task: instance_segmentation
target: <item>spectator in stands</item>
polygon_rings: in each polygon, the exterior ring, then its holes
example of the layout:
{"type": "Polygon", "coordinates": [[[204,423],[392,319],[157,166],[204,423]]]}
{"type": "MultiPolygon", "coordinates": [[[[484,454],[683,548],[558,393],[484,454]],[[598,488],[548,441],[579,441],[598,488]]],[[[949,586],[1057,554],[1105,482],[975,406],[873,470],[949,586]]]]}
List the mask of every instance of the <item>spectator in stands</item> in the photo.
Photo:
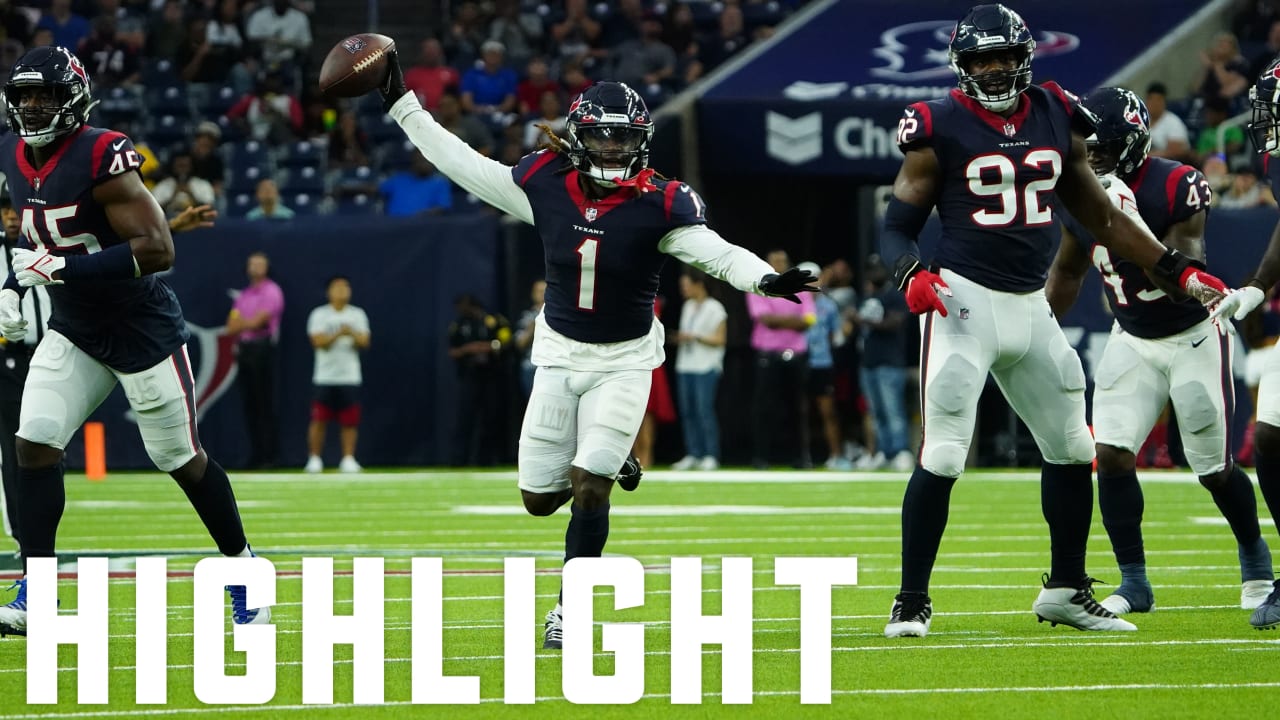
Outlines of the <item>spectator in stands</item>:
{"type": "Polygon", "coordinates": [[[303,111],[299,100],[284,89],[284,77],[278,70],[264,73],[255,92],[245,96],[226,112],[226,117],[234,122],[252,139],[273,144],[282,144],[298,139],[303,127],[303,111]]]}
{"type": "Polygon", "coordinates": [[[182,3],[178,0],[165,0],[159,15],[154,16],[147,31],[145,56],[150,59],[165,60],[176,63],[187,42],[187,30],[184,20],[182,3]]]}
{"type": "Polygon", "coordinates": [[[251,449],[248,468],[272,468],[277,461],[278,444],[276,403],[277,345],[285,301],[282,290],[269,276],[269,259],[264,252],[255,252],[248,257],[246,270],[250,284],[238,294],[226,322],[225,333],[237,338],[238,382],[241,388],[244,405],[245,424],[248,431],[251,449]]]}
{"type": "Polygon", "coordinates": [[[1225,100],[1229,105],[1236,99],[1242,97],[1251,82],[1249,71],[1249,64],[1241,55],[1237,39],[1231,32],[1224,32],[1216,35],[1209,49],[1200,53],[1201,67],[1197,72],[1191,86],[1193,91],[1207,102],[1214,99],[1225,100]]]}
{"type": "Polygon", "coordinates": [[[676,53],[661,40],[662,24],[655,18],[645,18],[641,24],[641,34],[639,38],[625,41],[614,47],[611,56],[612,64],[611,79],[628,84],[642,95],[650,106],[660,105],[665,95],[664,84],[674,76],[677,59],[676,53]]]}
{"type": "Polygon", "coordinates": [[[1265,40],[1270,27],[1275,21],[1280,20],[1280,4],[1273,0],[1240,0],[1236,5],[1242,8],[1235,16],[1232,22],[1232,30],[1241,41],[1250,42],[1259,42],[1265,40]]]}
{"type": "Polygon", "coordinates": [[[371,165],[370,159],[371,147],[366,133],[359,126],[355,113],[349,110],[339,113],[337,125],[330,131],[328,146],[329,165],[331,169],[349,169],[371,165]]]}
{"type": "Polygon", "coordinates": [[[456,363],[459,382],[458,415],[454,448],[454,464],[461,466],[492,465],[497,459],[495,452],[499,445],[500,401],[504,387],[500,358],[501,349],[511,340],[511,329],[503,316],[488,313],[474,295],[464,294],[458,297],[455,304],[457,316],[449,328],[449,355],[456,363]]]}
{"type": "Polygon", "coordinates": [[[586,75],[580,62],[574,61],[564,63],[562,67],[561,80],[565,90],[566,97],[571,99],[576,97],[592,85],[593,81],[586,75]]]}
{"type": "Polygon", "coordinates": [[[460,75],[456,69],[445,64],[443,48],[439,40],[432,38],[422,41],[419,62],[404,71],[406,87],[410,90],[414,91],[423,107],[433,112],[438,106],[442,94],[446,88],[455,87],[460,83],[460,75]]]}
{"type": "Polygon", "coordinates": [[[1185,162],[1192,160],[1191,153],[1190,139],[1187,128],[1182,119],[1167,109],[1167,88],[1163,83],[1154,82],[1147,87],[1145,102],[1149,112],[1150,122],[1151,144],[1150,155],[1185,162]]]}
{"type": "Polygon", "coordinates": [[[1249,78],[1257,78],[1276,56],[1280,55],[1280,20],[1276,20],[1270,24],[1264,46],[1254,51],[1248,59],[1250,63],[1249,78]]]}
{"type": "Polygon", "coordinates": [[[904,397],[906,374],[903,355],[905,324],[908,314],[903,294],[888,282],[889,274],[878,255],[867,260],[866,298],[852,319],[861,332],[862,358],[861,385],[875,420],[877,452],[873,455],[864,455],[857,464],[858,469],[878,469],[890,463],[895,470],[905,471],[915,464],[907,443],[907,416],[904,397]]]}
{"type": "Polygon", "coordinates": [[[13,0],[0,0],[0,42],[15,41],[24,47],[28,46],[32,38],[32,29],[30,20],[24,11],[14,6],[13,0]]]}
{"type": "Polygon", "coordinates": [[[295,216],[295,212],[280,202],[280,196],[278,187],[273,179],[263,179],[257,184],[256,197],[258,201],[258,206],[248,212],[246,216],[246,220],[290,220],[295,216]]]}
{"type": "Polygon", "coordinates": [[[1239,125],[1233,125],[1223,129],[1221,147],[1219,140],[1219,128],[1228,118],[1230,106],[1228,101],[1220,97],[1213,97],[1205,101],[1203,111],[1204,126],[1198,135],[1195,149],[1197,157],[1201,160],[1211,154],[1224,151],[1228,158],[1238,155],[1244,148],[1245,138],[1243,130],[1239,125]]]}
{"type": "Polygon", "coordinates": [[[1214,199],[1214,207],[1222,209],[1243,209],[1264,206],[1276,206],[1276,201],[1272,193],[1265,188],[1259,181],[1257,174],[1251,166],[1246,163],[1240,166],[1233,175],[1231,186],[1227,192],[1217,195],[1214,199]]]}
{"type": "Polygon", "coordinates": [[[483,64],[464,73],[460,86],[463,108],[479,117],[493,127],[501,127],[509,124],[508,116],[517,110],[516,91],[519,80],[515,72],[504,65],[504,48],[501,42],[489,40],[482,45],[483,64]]]}
{"type": "Polygon", "coordinates": [[[731,56],[735,54],[750,44],[751,40],[745,32],[744,20],[741,8],[735,5],[726,5],[721,12],[718,23],[718,30],[703,39],[699,44],[699,59],[703,67],[703,72],[709,73],[731,56]]]}
{"type": "Polygon", "coordinates": [[[212,47],[211,52],[224,53],[238,60],[244,50],[245,44],[240,13],[239,0],[219,0],[216,10],[209,19],[206,30],[206,38],[212,47]]]}
{"type": "Polygon", "coordinates": [[[691,84],[701,77],[703,68],[698,56],[699,51],[698,32],[692,11],[686,2],[680,2],[668,8],[662,39],[677,55],[676,75],[684,85],[691,84]]]}
{"type": "Polygon", "coordinates": [[[523,398],[527,401],[531,393],[536,368],[531,359],[532,342],[536,331],[536,319],[542,311],[545,297],[546,281],[539,279],[532,284],[530,292],[531,305],[521,315],[518,322],[514,342],[516,349],[521,353],[520,366],[520,383],[523,394],[523,398]]]}
{"type": "Polygon", "coordinates": [[[312,44],[312,36],[309,20],[305,14],[292,6],[288,0],[271,0],[270,4],[259,8],[250,15],[246,27],[246,38],[259,47],[259,56],[268,67],[296,66],[304,63],[305,57],[312,44]]]}
{"type": "Polygon", "coordinates": [[[487,38],[487,31],[478,6],[473,0],[464,0],[457,7],[453,15],[453,21],[443,41],[446,56],[453,67],[463,70],[471,68],[480,55],[480,48],[487,38]]]}
{"type": "Polygon", "coordinates": [[[727,313],[723,305],[707,293],[707,276],[703,272],[688,267],[680,278],[680,289],[684,299],[676,338],[678,347],[675,364],[678,402],[686,455],[672,466],[676,470],[716,470],[720,460],[720,435],[716,402],[727,340],[727,313]]]}
{"type": "Polygon", "coordinates": [[[543,126],[548,127],[558,136],[563,136],[567,120],[563,112],[559,93],[552,90],[548,90],[543,92],[539,102],[539,115],[526,123],[522,140],[522,149],[526,152],[531,152],[542,142],[543,126]]]}
{"type": "Polygon", "coordinates": [[[0,43],[0,77],[8,77],[11,72],[13,66],[21,57],[26,52],[25,47],[22,43],[15,39],[9,38],[0,43]]]}
{"type": "Polygon", "coordinates": [[[216,25],[200,17],[195,17],[188,22],[187,42],[177,60],[183,78],[188,82],[220,87],[226,84],[241,55],[241,41],[238,34],[232,36],[223,34],[228,30],[236,32],[235,26],[216,25]]]}
{"type": "Polygon", "coordinates": [[[71,0],[50,0],[49,8],[39,19],[36,27],[50,30],[53,35],[53,43],[77,52],[82,41],[88,37],[91,31],[90,23],[86,17],[72,12],[71,5],[71,0]]]}
{"type": "Polygon", "coordinates": [[[452,208],[452,186],[449,180],[436,172],[436,168],[419,152],[414,150],[411,170],[395,173],[381,183],[378,189],[385,199],[384,211],[387,216],[400,217],[424,214],[439,214],[452,208]]]}
{"type": "Polygon", "coordinates": [[[218,198],[222,196],[225,173],[225,165],[218,151],[221,135],[221,128],[213,121],[202,121],[196,127],[191,148],[192,174],[209,182],[218,198]]]}
{"type": "Polygon", "coordinates": [[[140,65],[136,50],[132,46],[117,39],[117,20],[111,15],[100,15],[93,21],[91,33],[84,42],[77,54],[87,68],[96,86],[104,88],[117,87],[133,87],[140,81],[140,65]]]}
{"type": "MultiPolygon", "coordinates": [[[[843,342],[843,323],[838,304],[824,293],[814,295],[815,321],[806,332],[809,365],[806,392],[817,409],[828,451],[825,466],[828,470],[852,470],[852,463],[843,456],[841,432],[836,406],[836,376],[834,347],[843,342]]],[[[806,262],[796,266],[819,278],[819,285],[825,288],[831,273],[825,272],[816,263],[806,262]]],[[[806,415],[802,421],[807,425],[810,418],[806,415]]]]}
{"type": "Polygon", "coordinates": [[[500,42],[505,46],[507,62],[516,67],[522,66],[541,50],[543,29],[541,19],[535,12],[523,12],[519,0],[498,0],[494,19],[489,23],[488,38],[500,42]]]}
{"type": "Polygon", "coordinates": [[[1226,156],[1221,153],[1212,153],[1203,160],[1201,171],[1210,185],[1212,192],[1217,195],[1227,192],[1232,185],[1233,179],[1229,171],[1226,156]]]}
{"type": "MultiPolygon", "coordinates": [[[[805,331],[815,322],[815,308],[810,293],[803,293],[798,305],[785,298],[746,295],[746,304],[753,326],[750,342],[756,356],[756,372],[753,385],[753,465],[758,469],[768,468],[771,459],[770,452],[780,427],[799,429],[798,443],[791,448],[795,467],[811,468],[807,423],[802,421],[807,416],[805,394],[808,359],[805,331]]],[[[765,259],[780,274],[791,265],[787,252],[775,248],[765,259]]]]}
{"type": "Polygon", "coordinates": [[[176,152],[171,158],[169,176],[157,183],[152,190],[152,194],[168,216],[174,215],[189,207],[201,205],[213,205],[216,200],[215,190],[208,181],[194,175],[192,157],[188,152],[176,152]]]}
{"type": "MultiPolygon", "coordinates": [[[[562,63],[576,62],[581,70],[587,62],[593,62],[592,57],[598,46],[602,30],[600,23],[593,19],[589,14],[587,0],[565,0],[565,18],[560,22],[552,26],[550,34],[557,50],[555,54],[562,63]]],[[[568,84],[567,74],[563,69],[561,74],[568,84]]],[[[576,94],[571,88],[571,93],[576,94]]]]}
{"type": "Polygon", "coordinates": [[[33,32],[30,47],[36,47],[52,45],[55,43],[53,31],[46,27],[42,27],[34,29],[33,32]]]}
{"type": "Polygon", "coordinates": [[[608,16],[604,20],[602,28],[601,44],[608,48],[614,48],[629,41],[639,41],[643,35],[642,27],[645,17],[645,9],[642,0],[617,0],[608,16]]]}
{"type": "Polygon", "coordinates": [[[528,61],[526,68],[526,77],[518,83],[516,92],[519,114],[526,116],[539,113],[543,93],[550,91],[558,94],[562,92],[561,84],[550,76],[550,70],[546,60],[540,57],[536,57],[528,61]]]}
{"type": "Polygon", "coordinates": [[[349,278],[336,276],[329,280],[327,288],[328,303],[312,310],[308,318],[307,329],[315,355],[313,377],[314,391],[308,435],[309,458],[305,467],[306,472],[317,473],[323,470],[322,452],[328,423],[335,419],[340,425],[340,440],[342,455],[338,468],[342,473],[358,473],[363,469],[354,457],[357,441],[361,406],[359,395],[362,382],[360,351],[368,349],[370,342],[370,327],[367,315],[363,309],[349,304],[352,293],[349,278]]]}
{"type": "Polygon", "coordinates": [[[488,128],[472,115],[463,112],[461,99],[457,91],[448,87],[442,94],[437,109],[431,113],[435,120],[474,149],[487,156],[493,156],[495,148],[494,139],[488,128]]]}

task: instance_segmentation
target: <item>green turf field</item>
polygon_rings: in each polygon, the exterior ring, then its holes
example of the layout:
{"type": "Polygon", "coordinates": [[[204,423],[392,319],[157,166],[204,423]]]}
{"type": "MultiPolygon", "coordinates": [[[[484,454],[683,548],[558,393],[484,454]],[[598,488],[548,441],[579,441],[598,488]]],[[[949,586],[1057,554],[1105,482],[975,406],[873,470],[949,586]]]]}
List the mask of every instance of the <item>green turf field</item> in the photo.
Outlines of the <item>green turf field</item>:
{"type": "MultiPolygon", "coordinates": [[[[645,698],[631,706],[573,706],[562,699],[560,654],[538,650],[536,706],[505,706],[503,695],[502,557],[532,554],[538,565],[536,613],[527,619],[530,637],[540,637],[542,615],[554,604],[567,510],[551,518],[528,518],[520,509],[513,473],[405,472],[362,476],[283,474],[234,476],[249,539],[277,568],[277,692],[268,706],[223,708],[201,705],[192,694],[192,580],[185,576],[211,544],[179,490],[163,474],[116,474],[101,484],[68,477],[68,505],[58,541],[66,560],[79,553],[119,555],[112,568],[129,569],[128,558],[140,553],[170,556],[168,706],[134,705],[133,582],[126,576],[111,580],[110,705],[76,705],[75,651],[63,649],[58,706],[25,705],[25,639],[0,640],[0,690],[5,718],[186,716],[274,718],[852,717],[1240,717],[1268,713],[1280,696],[1280,633],[1257,632],[1239,607],[1239,576],[1234,541],[1208,496],[1190,475],[1149,473],[1145,477],[1147,547],[1159,612],[1136,616],[1137,634],[1089,634],[1037,622],[1029,609],[1048,561],[1047,532],[1040,514],[1038,474],[970,472],[957,486],[932,590],[936,612],[930,637],[887,641],[881,633],[898,582],[899,508],[905,477],[896,473],[648,473],[637,494],[615,493],[609,553],[634,556],[647,567],[645,607],[613,612],[611,597],[597,597],[595,621],[645,621],[645,698]],[[301,704],[301,557],[332,556],[340,573],[358,556],[386,557],[386,577],[385,707],[352,706],[351,648],[335,649],[334,707],[301,704]],[[754,557],[754,704],[722,706],[719,648],[706,649],[703,706],[670,705],[669,562],[674,555],[704,557],[704,612],[718,615],[721,556],[754,557]],[[799,591],[772,585],[775,556],[857,556],[860,584],[833,592],[832,705],[800,704],[799,591]],[[410,706],[409,564],[412,556],[444,557],[444,673],[480,676],[480,706],[410,706]]],[[[1090,571],[1103,580],[1119,581],[1100,521],[1094,518],[1090,571]]],[[[335,606],[350,609],[351,578],[335,579],[335,606]]],[[[60,592],[64,611],[75,608],[75,589],[64,579],[60,592]]],[[[596,672],[611,672],[612,659],[600,652],[596,672]]],[[[1277,545],[1272,523],[1263,521],[1266,537],[1277,545]]],[[[234,674],[241,657],[231,654],[227,665],[234,674]]]]}

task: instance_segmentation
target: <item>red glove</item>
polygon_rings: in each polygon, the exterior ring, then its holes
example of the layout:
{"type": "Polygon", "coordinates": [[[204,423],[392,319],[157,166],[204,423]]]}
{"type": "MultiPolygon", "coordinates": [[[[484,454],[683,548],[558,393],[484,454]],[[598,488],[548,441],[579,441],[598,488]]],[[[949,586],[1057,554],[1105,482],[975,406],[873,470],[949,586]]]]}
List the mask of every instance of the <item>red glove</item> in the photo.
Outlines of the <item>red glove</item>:
{"type": "Polygon", "coordinates": [[[1227,294],[1228,288],[1220,279],[1208,273],[1193,266],[1185,269],[1179,279],[1179,287],[1190,296],[1207,306],[1218,301],[1227,294]]]}
{"type": "Polygon", "coordinates": [[[945,281],[936,274],[924,269],[918,271],[909,278],[905,293],[908,309],[915,314],[922,314],[935,309],[941,316],[946,317],[948,313],[939,295],[951,297],[952,293],[945,281]]]}

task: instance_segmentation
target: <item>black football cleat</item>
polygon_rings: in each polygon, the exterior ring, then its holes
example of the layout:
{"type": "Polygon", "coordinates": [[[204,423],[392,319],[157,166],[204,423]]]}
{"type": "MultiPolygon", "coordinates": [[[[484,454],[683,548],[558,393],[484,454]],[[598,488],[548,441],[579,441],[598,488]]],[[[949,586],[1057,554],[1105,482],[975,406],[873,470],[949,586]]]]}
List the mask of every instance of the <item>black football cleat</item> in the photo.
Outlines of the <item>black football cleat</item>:
{"type": "Polygon", "coordinates": [[[635,491],[640,483],[643,472],[643,468],[636,458],[634,454],[629,454],[618,474],[616,479],[619,486],[625,491],[630,492],[635,491]]]}

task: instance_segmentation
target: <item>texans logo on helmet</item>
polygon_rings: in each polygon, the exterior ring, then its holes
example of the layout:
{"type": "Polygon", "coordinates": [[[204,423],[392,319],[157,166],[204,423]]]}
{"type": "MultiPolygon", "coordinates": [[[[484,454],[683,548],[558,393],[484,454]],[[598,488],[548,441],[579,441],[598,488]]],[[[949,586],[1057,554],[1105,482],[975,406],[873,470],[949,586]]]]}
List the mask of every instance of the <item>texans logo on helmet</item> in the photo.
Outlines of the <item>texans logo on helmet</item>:
{"type": "Polygon", "coordinates": [[[1275,78],[1280,79],[1280,62],[1277,62],[1270,70],[1271,76],[1275,78]]]}
{"type": "Polygon", "coordinates": [[[568,113],[572,113],[578,109],[582,102],[582,95],[578,94],[573,100],[571,104],[568,109],[568,113]]]}
{"type": "Polygon", "coordinates": [[[1129,124],[1146,129],[1146,124],[1138,108],[1130,105],[1124,112],[1124,120],[1129,124]]]}
{"type": "Polygon", "coordinates": [[[68,59],[69,69],[83,81],[87,86],[89,83],[89,78],[83,65],[77,57],[64,48],[59,48],[68,59]]]}

